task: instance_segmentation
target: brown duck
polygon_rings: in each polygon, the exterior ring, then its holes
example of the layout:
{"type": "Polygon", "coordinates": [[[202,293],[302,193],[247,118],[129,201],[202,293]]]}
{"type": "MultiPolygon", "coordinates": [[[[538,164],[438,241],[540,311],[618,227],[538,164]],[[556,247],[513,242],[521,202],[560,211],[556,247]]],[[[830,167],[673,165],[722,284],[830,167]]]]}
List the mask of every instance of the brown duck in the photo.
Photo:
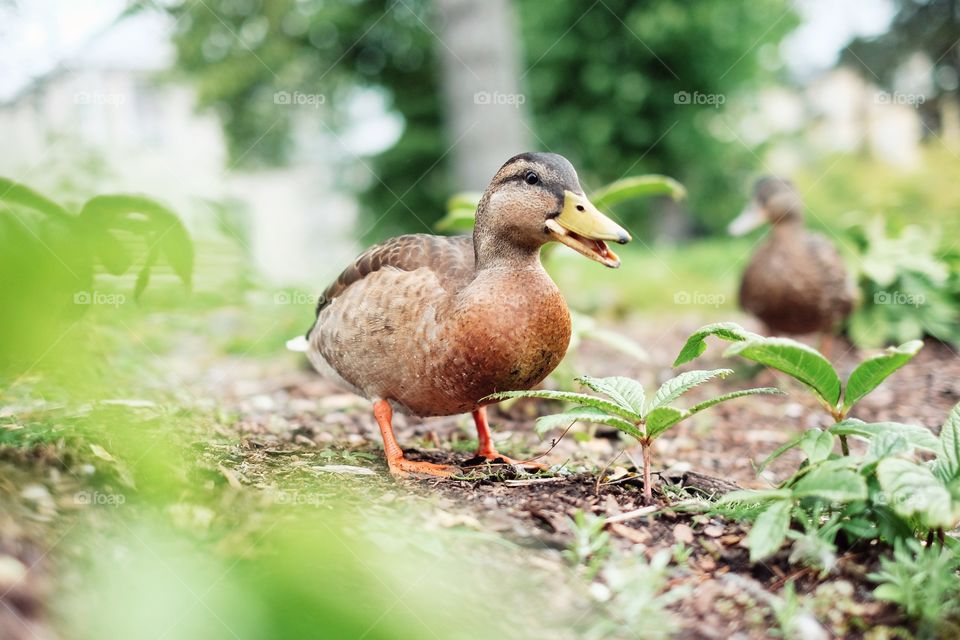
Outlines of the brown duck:
{"type": "Polygon", "coordinates": [[[803,201],[791,182],[775,177],[763,177],[756,183],[753,200],[729,228],[731,234],[742,235],[765,223],[770,223],[773,228],[767,239],[754,254],[743,276],[739,294],[740,306],[763,322],[771,333],[803,334],[822,332],[826,348],[840,322],[849,315],[853,308],[855,296],[844,262],[832,243],[822,235],[809,231],[804,226],[803,201]]]}
{"type": "Polygon", "coordinates": [[[616,269],[620,261],[604,242],[628,243],[630,234],[599,211],[585,197],[574,168],[562,155],[528,152],[511,158],[497,172],[478,205],[473,237],[445,237],[422,234],[400,236],[368,249],[327,288],[318,302],[316,322],[307,334],[306,353],[317,371],[372,401],[390,470],[396,477],[414,473],[446,477],[459,472],[459,468],[405,459],[392,430],[393,409],[419,416],[436,416],[472,412],[478,434],[477,457],[516,463],[493,448],[482,399],[496,391],[530,389],[546,377],[564,357],[571,335],[569,311],[560,292],[539,261],[540,247],[555,240],[606,266],[616,269]]]}

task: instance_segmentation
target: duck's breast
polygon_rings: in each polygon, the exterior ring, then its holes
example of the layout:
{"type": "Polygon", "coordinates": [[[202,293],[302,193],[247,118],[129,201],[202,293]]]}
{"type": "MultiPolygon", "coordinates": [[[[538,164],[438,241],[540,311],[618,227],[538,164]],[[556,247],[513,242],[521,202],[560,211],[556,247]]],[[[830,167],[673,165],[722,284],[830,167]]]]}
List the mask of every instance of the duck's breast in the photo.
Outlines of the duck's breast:
{"type": "Polygon", "coordinates": [[[455,316],[444,330],[448,349],[445,357],[437,361],[435,372],[438,387],[444,394],[459,403],[459,410],[473,410],[481,398],[498,391],[529,389],[537,384],[553,371],[565,355],[571,337],[571,326],[568,308],[558,289],[544,272],[510,277],[480,278],[464,291],[455,316]]]}

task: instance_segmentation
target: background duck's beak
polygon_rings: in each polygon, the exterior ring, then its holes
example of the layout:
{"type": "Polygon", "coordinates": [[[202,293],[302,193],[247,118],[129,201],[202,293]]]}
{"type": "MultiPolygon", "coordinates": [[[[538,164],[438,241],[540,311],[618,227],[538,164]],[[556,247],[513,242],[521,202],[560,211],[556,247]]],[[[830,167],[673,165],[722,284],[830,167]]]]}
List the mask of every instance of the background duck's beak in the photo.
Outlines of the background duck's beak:
{"type": "Polygon", "coordinates": [[[546,221],[546,227],[555,239],[582,254],[611,268],[617,268],[620,264],[619,257],[606,246],[605,241],[611,241],[624,244],[632,239],[628,232],[608,217],[603,214],[583,195],[567,190],[564,194],[563,206],[559,215],[546,221]]]}
{"type": "Polygon", "coordinates": [[[750,202],[743,210],[727,227],[728,233],[735,236],[742,236],[757,228],[767,221],[762,209],[758,206],[756,202],[750,202]]]}

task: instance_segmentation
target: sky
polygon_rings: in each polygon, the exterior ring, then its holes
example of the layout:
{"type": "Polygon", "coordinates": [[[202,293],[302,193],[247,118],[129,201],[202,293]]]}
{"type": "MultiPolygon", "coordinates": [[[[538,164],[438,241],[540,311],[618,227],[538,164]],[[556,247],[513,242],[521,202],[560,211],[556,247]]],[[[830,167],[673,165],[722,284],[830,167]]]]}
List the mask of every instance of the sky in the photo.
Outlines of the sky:
{"type": "MultiPolygon", "coordinates": [[[[83,64],[111,63],[145,67],[164,66],[172,60],[171,50],[163,34],[169,24],[165,19],[137,20],[131,26],[123,27],[92,52],[88,43],[110,25],[127,4],[126,0],[0,0],[0,103],[8,101],[34,78],[43,75],[65,61],[72,61],[83,51],[83,64]]],[[[855,35],[867,36],[882,33],[893,16],[892,0],[796,0],[796,7],[804,22],[783,44],[782,52],[793,75],[802,80],[832,66],[843,46],[855,35]]]]}

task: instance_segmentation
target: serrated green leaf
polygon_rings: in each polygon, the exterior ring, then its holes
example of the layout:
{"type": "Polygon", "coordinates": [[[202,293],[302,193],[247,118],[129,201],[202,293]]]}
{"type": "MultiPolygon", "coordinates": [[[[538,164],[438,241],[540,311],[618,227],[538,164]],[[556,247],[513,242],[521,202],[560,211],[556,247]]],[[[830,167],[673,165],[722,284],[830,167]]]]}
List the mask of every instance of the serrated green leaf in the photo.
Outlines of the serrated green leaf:
{"type": "Polygon", "coordinates": [[[892,433],[902,436],[911,446],[929,451],[937,451],[939,444],[937,439],[930,430],[924,426],[893,422],[866,423],[855,419],[847,419],[830,427],[829,431],[837,435],[849,435],[870,441],[882,433],[892,433]]]}
{"type": "Polygon", "coordinates": [[[859,364],[849,376],[846,386],[843,405],[845,411],[873,390],[895,371],[903,366],[913,358],[923,346],[923,341],[915,340],[896,347],[891,347],[881,354],[865,360],[859,364]]]}
{"type": "Polygon", "coordinates": [[[596,207],[605,208],[620,202],[635,198],[665,195],[677,200],[684,198],[686,194],[685,188],[677,181],[666,176],[658,175],[646,175],[625,178],[611,183],[592,193],[590,198],[596,207]]]}
{"type": "Polygon", "coordinates": [[[701,355],[706,349],[705,339],[711,335],[730,342],[734,342],[762,338],[757,334],[750,332],[735,323],[724,322],[705,325],[692,334],[687,340],[674,362],[672,366],[676,367],[691,361],[701,355]]]}
{"type": "Polygon", "coordinates": [[[566,428],[575,422],[587,422],[611,426],[635,438],[640,439],[643,435],[639,428],[627,421],[616,416],[612,416],[601,410],[591,407],[580,407],[563,413],[540,417],[537,421],[535,427],[537,434],[542,436],[546,432],[556,428],[566,428]]]}
{"type": "Polygon", "coordinates": [[[596,392],[606,396],[626,410],[636,415],[632,418],[635,422],[640,420],[643,410],[645,395],[643,387],[638,381],[628,378],[619,376],[603,378],[594,378],[590,376],[580,376],[576,380],[596,392]]]}
{"type": "Polygon", "coordinates": [[[612,415],[619,416],[628,420],[635,420],[633,412],[625,410],[615,403],[596,396],[581,393],[549,390],[519,390],[494,393],[480,400],[484,403],[491,402],[512,398],[538,398],[562,401],[603,410],[612,415]]]}
{"type": "Polygon", "coordinates": [[[792,488],[793,495],[797,498],[815,497],[834,502],[847,502],[866,499],[867,495],[867,485],[863,477],[853,469],[821,465],[813,468],[804,475],[800,479],[792,488]]]}
{"type": "Polygon", "coordinates": [[[698,370],[685,372],[664,382],[646,407],[645,413],[662,406],[667,406],[690,390],[715,378],[725,378],[734,372],[730,369],[718,369],[714,370],[698,370]]]}
{"type": "Polygon", "coordinates": [[[934,474],[929,468],[901,458],[886,458],[877,465],[877,477],[881,487],[887,494],[888,502],[895,513],[907,518],[914,516],[920,517],[926,525],[932,528],[952,529],[958,523],[958,506],[954,502],[949,490],[934,474]]]}
{"type": "Polygon", "coordinates": [[[782,545],[789,529],[793,500],[778,500],[766,507],[758,516],[747,537],[747,544],[750,550],[750,559],[752,563],[758,562],[776,553],[782,545]]]}
{"type": "Polygon", "coordinates": [[[835,407],[839,402],[841,390],[841,381],[831,363],[818,352],[806,345],[788,338],[760,338],[737,343],[728,348],[725,355],[737,355],[773,368],[787,374],[808,386],[830,406],[835,407]]]}
{"type": "Polygon", "coordinates": [[[960,478],[960,402],[953,408],[941,429],[938,441],[938,456],[933,469],[940,479],[948,483],[960,478]]]}
{"type": "Polygon", "coordinates": [[[833,450],[835,436],[831,433],[815,428],[806,432],[797,444],[805,454],[811,464],[815,464],[827,459],[833,450]]]}
{"type": "Polygon", "coordinates": [[[878,461],[888,457],[900,455],[909,453],[913,448],[906,439],[900,434],[893,432],[882,432],[872,439],[871,438],[866,458],[868,462],[873,462],[878,461]]]}
{"type": "Polygon", "coordinates": [[[645,419],[646,433],[647,437],[652,439],[657,437],[671,427],[689,416],[689,412],[672,407],[658,407],[650,412],[645,419]]]}
{"type": "Polygon", "coordinates": [[[715,405],[731,400],[743,397],[755,395],[784,395],[784,392],[776,388],[768,387],[763,388],[754,388],[736,391],[720,395],[697,404],[687,410],[688,414],[692,415],[715,405]]]}

